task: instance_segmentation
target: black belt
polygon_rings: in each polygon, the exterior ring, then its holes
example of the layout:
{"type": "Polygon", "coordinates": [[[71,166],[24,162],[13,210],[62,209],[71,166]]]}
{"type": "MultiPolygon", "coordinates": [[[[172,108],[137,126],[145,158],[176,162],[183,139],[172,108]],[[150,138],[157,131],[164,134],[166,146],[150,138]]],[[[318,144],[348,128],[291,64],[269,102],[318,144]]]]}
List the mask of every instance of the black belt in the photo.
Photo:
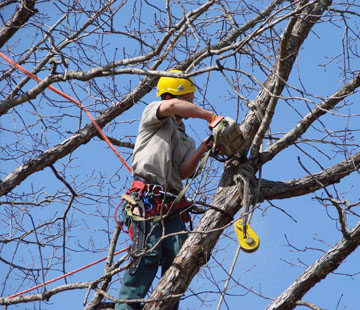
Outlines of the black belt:
{"type": "Polygon", "coordinates": [[[146,179],[137,175],[136,175],[132,178],[135,180],[140,181],[146,184],[151,184],[151,182],[150,182],[146,179]]]}

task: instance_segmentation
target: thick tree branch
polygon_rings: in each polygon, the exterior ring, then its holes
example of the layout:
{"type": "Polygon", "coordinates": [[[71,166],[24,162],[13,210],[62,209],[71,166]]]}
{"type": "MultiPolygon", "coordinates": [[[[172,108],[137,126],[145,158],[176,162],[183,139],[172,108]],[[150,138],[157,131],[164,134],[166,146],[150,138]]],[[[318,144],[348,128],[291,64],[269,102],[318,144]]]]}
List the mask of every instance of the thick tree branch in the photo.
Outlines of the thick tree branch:
{"type": "Polygon", "coordinates": [[[318,105],[311,111],[292,129],[287,133],[279,140],[272,144],[265,152],[261,154],[257,164],[258,167],[274,158],[277,154],[292,144],[305,133],[308,128],[321,116],[326,114],[329,110],[333,109],[336,105],[354,92],[354,90],[360,86],[360,75],[359,74],[332,95],[325,101],[318,105]]]}
{"type": "MultiPolygon", "coordinates": [[[[277,101],[285,86],[300,48],[310,32],[315,23],[319,20],[323,13],[331,4],[331,0],[313,2],[312,5],[305,7],[298,18],[293,17],[290,21],[286,31],[280,42],[281,49],[278,51],[277,60],[263,85],[263,89],[259,93],[254,101],[263,116],[267,113],[272,113],[276,102],[271,101],[273,100],[277,101]],[[267,110],[270,103],[271,103],[269,110],[267,110]]],[[[249,111],[241,124],[241,129],[245,136],[245,142],[240,153],[247,154],[259,129],[260,125],[259,121],[254,111],[249,111]]],[[[271,119],[271,115],[264,121],[268,124],[271,119]]],[[[265,127],[268,125],[264,124],[265,127]]]]}
{"type": "MultiPolygon", "coordinates": [[[[274,66],[275,72],[274,76],[277,76],[274,87],[273,94],[266,108],[265,114],[260,123],[259,128],[253,140],[251,148],[251,153],[250,158],[256,157],[259,153],[260,147],[264,138],[266,131],[268,130],[273,117],[278,100],[278,98],[282,92],[284,85],[284,81],[286,81],[288,76],[288,72],[286,69],[285,65],[287,57],[289,56],[287,52],[289,41],[292,37],[297,17],[293,16],[290,20],[284,32],[283,37],[280,43],[278,54],[278,60],[274,66]]],[[[296,50],[294,54],[297,55],[298,50],[296,50]]]]}
{"type": "Polygon", "coordinates": [[[337,269],[340,264],[360,245],[360,222],[358,222],[349,233],[350,237],[349,239],[343,238],[332,248],[318,260],[313,264],[286,290],[278,297],[274,301],[266,310],[284,310],[293,309],[296,305],[297,301],[301,299],[311,288],[325,278],[330,273],[337,269]]]}
{"type": "Polygon", "coordinates": [[[349,175],[360,168],[360,151],[351,157],[321,172],[311,175],[299,179],[281,182],[276,182],[263,179],[261,183],[260,193],[261,192],[260,198],[264,200],[283,199],[305,195],[316,191],[324,187],[340,182],[341,179],[349,175]]]}
{"type": "MultiPolygon", "coordinates": [[[[66,156],[83,144],[85,144],[90,141],[93,137],[97,135],[97,131],[91,123],[86,125],[80,130],[60,144],[49,149],[36,158],[30,160],[17,168],[7,176],[0,182],[0,196],[5,195],[32,174],[38,171],[40,171],[56,162],[57,160],[66,156]]],[[[151,84],[151,79],[146,78],[140,82],[139,85],[120,102],[114,106],[110,107],[102,114],[95,119],[100,127],[104,126],[126,110],[130,108],[133,104],[147,93],[153,89],[148,85],[151,84]]]]}
{"type": "MultiPolygon", "coordinates": [[[[22,0],[19,6],[13,15],[0,29],[0,48],[26,23],[32,16],[38,12],[35,7],[36,0],[22,0]]],[[[11,1],[8,1],[8,5],[11,1]]]]}

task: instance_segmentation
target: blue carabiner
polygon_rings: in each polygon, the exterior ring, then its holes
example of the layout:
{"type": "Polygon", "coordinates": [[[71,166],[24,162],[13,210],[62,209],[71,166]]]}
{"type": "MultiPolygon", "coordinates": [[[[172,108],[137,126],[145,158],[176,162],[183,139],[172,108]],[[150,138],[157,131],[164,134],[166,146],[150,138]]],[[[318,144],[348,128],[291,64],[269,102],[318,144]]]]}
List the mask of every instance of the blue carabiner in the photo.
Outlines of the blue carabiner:
{"type": "Polygon", "coordinates": [[[148,195],[144,196],[144,194],[142,198],[144,203],[145,212],[149,212],[153,209],[153,205],[149,202],[149,199],[148,195]]]}

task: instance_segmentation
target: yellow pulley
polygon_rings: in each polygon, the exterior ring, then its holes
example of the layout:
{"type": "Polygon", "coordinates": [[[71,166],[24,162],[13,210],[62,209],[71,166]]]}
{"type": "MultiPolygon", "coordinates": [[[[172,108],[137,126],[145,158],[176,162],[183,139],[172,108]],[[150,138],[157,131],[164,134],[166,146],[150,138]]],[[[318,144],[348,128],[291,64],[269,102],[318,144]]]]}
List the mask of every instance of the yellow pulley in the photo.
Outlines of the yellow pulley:
{"type": "Polygon", "coordinates": [[[244,252],[251,253],[255,251],[259,248],[260,242],[258,235],[254,232],[248,223],[244,224],[242,219],[238,219],[240,220],[235,221],[234,226],[235,232],[237,236],[240,246],[240,247],[244,252]],[[245,232],[244,230],[245,227],[245,232]]]}

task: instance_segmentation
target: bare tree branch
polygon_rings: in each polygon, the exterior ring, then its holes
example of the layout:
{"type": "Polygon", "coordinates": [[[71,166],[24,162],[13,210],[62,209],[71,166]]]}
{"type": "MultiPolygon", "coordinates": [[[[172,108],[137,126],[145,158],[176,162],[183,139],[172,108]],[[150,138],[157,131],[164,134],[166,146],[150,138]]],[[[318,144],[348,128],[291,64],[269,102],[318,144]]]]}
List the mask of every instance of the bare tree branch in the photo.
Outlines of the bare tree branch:
{"type": "MultiPolygon", "coordinates": [[[[38,12],[35,8],[36,0],[22,0],[18,8],[13,15],[0,29],[0,48],[26,23],[32,16],[38,12]]],[[[18,2],[16,1],[6,1],[1,4],[0,8],[3,6],[9,5],[11,3],[18,2]]]]}
{"type": "Polygon", "coordinates": [[[336,106],[339,102],[343,101],[346,97],[352,94],[356,88],[360,87],[360,75],[357,75],[355,78],[347,83],[332,95],[325,101],[318,105],[303,118],[296,126],[280,139],[267,148],[265,152],[260,155],[259,166],[275,157],[280,151],[293,144],[296,140],[300,138],[303,133],[318,119],[336,106]]]}
{"type": "Polygon", "coordinates": [[[359,152],[349,158],[327,169],[318,173],[306,176],[306,177],[294,180],[278,182],[263,179],[261,182],[261,196],[259,197],[260,201],[264,200],[283,199],[309,194],[327,186],[338,183],[343,178],[349,175],[355,171],[358,171],[360,167],[360,152],[359,152]]]}
{"type": "Polygon", "coordinates": [[[337,269],[341,262],[349,256],[360,244],[360,221],[349,231],[350,238],[343,238],[332,248],[318,260],[313,264],[287,289],[277,298],[274,301],[266,310],[273,310],[290,309],[294,308],[298,300],[299,300],[315,285],[323,279],[330,273],[337,269]]]}

